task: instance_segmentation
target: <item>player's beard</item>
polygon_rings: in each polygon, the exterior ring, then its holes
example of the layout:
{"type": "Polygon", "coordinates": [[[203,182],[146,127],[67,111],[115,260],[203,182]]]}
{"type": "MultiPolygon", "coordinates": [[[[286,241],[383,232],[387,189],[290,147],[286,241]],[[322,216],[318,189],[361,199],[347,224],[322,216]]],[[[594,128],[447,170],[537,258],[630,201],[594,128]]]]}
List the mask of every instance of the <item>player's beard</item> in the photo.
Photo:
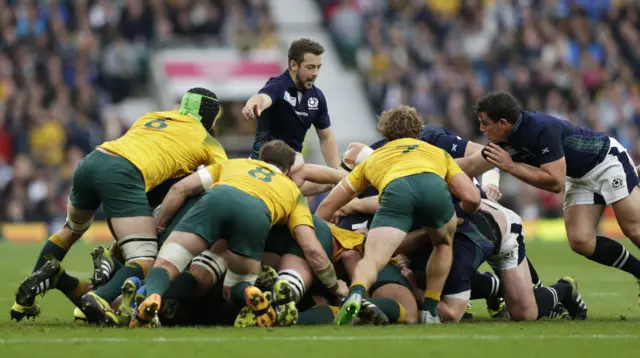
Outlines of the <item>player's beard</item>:
{"type": "Polygon", "coordinates": [[[299,72],[297,72],[295,76],[296,78],[296,85],[298,88],[305,89],[310,89],[313,85],[315,78],[309,76],[306,80],[301,77],[299,72]]]}

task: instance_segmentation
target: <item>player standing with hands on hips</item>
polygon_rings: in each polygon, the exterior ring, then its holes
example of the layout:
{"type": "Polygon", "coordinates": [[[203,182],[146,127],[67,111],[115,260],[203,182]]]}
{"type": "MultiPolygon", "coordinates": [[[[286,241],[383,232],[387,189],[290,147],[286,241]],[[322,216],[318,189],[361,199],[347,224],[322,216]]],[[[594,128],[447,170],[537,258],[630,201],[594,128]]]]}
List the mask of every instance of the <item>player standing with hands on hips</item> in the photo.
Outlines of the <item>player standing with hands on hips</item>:
{"type": "Polygon", "coordinates": [[[323,156],[328,166],[337,169],[340,163],[337,145],[331,126],[326,99],[322,91],[314,85],[322,65],[322,55],[325,49],[322,45],[309,39],[302,38],[292,42],[288,50],[288,68],[279,76],[270,78],[264,86],[258,93],[250,98],[243,109],[243,115],[248,119],[253,120],[257,118],[257,129],[251,155],[251,159],[257,159],[260,148],[268,141],[278,139],[282,140],[297,152],[295,164],[291,169],[293,174],[292,179],[300,186],[305,182],[305,175],[301,169],[305,163],[301,153],[306,132],[313,124],[318,135],[323,156]]]}
{"type": "Polygon", "coordinates": [[[624,147],[616,140],[602,133],[579,127],[550,115],[522,110],[516,99],[507,93],[488,93],[476,103],[475,112],[480,123],[480,129],[492,142],[483,151],[484,157],[498,168],[535,187],[556,193],[564,192],[563,216],[569,243],[573,251],[603,265],[615,267],[635,276],[640,286],[640,261],[632,255],[618,242],[604,236],[597,236],[597,228],[606,206],[612,205],[618,223],[623,232],[636,246],[640,248],[640,181],[632,160],[624,147]]]}

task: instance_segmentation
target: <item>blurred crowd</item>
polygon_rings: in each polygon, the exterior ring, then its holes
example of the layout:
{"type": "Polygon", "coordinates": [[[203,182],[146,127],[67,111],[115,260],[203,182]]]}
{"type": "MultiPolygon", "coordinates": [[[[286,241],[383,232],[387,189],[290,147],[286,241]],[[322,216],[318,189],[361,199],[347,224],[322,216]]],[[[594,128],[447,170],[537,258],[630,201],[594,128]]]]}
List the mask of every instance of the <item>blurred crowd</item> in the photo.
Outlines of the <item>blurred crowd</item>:
{"type": "MultiPolygon", "coordinates": [[[[380,111],[404,102],[415,106],[427,122],[447,126],[461,136],[484,142],[472,112],[472,106],[476,99],[489,91],[507,91],[515,95],[526,109],[545,112],[576,124],[608,133],[619,140],[632,154],[636,163],[640,165],[640,88],[637,83],[640,72],[640,6],[633,0],[343,0],[320,0],[328,25],[345,61],[354,66],[362,73],[371,102],[380,111]]],[[[504,200],[527,218],[561,216],[561,197],[540,191],[507,179],[502,185],[506,195],[504,200]]]]}
{"type": "Polygon", "coordinates": [[[113,108],[131,96],[144,95],[147,91],[148,57],[152,50],[176,44],[182,45],[229,46],[243,50],[255,48],[274,48],[279,44],[264,0],[37,0],[0,0],[0,222],[50,221],[64,217],[71,175],[78,161],[96,145],[119,136],[126,130],[126,125],[113,108]]]}

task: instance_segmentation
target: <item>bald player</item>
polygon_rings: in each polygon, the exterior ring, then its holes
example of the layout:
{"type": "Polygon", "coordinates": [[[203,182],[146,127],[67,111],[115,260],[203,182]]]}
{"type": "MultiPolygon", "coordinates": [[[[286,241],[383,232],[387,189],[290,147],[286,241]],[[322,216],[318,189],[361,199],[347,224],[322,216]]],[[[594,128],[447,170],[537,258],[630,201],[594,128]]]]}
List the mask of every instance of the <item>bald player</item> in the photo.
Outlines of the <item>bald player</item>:
{"type": "Polygon", "coordinates": [[[156,227],[146,193],[166,180],[188,174],[199,166],[220,163],[228,159],[220,143],[209,134],[220,110],[216,94],[204,88],[192,88],[183,96],[179,110],[147,113],[135,122],[125,135],[113,141],[103,143],[85,157],[78,165],[73,175],[68,207],[66,222],[60,230],[51,236],[42,248],[31,275],[19,285],[16,295],[16,301],[11,310],[11,317],[17,320],[39,314],[39,307],[35,303],[35,296],[55,287],[61,291],[85,312],[89,321],[102,316],[92,314],[107,301],[115,299],[119,293],[121,284],[130,276],[143,278],[147,270],[152,266],[157,254],[156,227]],[[110,223],[126,262],[109,283],[98,290],[87,294],[87,284],[66,274],[60,263],[71,247],[90,227],[96,211],[101,204],[104,213],[110,223]]]}

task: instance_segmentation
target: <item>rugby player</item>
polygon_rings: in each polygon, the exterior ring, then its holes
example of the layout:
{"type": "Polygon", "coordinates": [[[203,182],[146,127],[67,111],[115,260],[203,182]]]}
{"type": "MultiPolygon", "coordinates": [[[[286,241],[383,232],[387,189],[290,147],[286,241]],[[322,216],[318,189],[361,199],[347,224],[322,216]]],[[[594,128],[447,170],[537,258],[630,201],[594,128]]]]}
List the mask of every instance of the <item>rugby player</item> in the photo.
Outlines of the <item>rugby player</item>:
{"type": "MultiPolygon", "coordinates": [[[[471,295],[473,276],[480,264],[487,261],[499,275],[510,317],[514,320],[523,321],[531,321],[546,317],[555,317],[566,308],[571,318],[575,320],[584,320],[587,316],[587,308],[578,291],[576,279],[568,276],[562,278],[554,285],[547,287],[533,288],[527,262],[521,218],[512,211],[494,202],[483,199],[480,209],[472,215],[459,215],[466,221],[458,227],[453,246],[454,257],[451,271],[443,292],[443,299],[437,308],[446,322],[460,322],[471,295]]],[[[424,265],[424,258],[429,256],[418,250],[407,254],[412,260],[413,268],[420,272],[424,265]]],[[[406,241],[420,240],[420,236],[414,234],[406,241]]],[[[423,242],[427,252],[431,250],[423,242]]],[[[407,243],[414,247],[416,243],[407,243]]]]}
{"type": "Polygon", "coordinates": [[[231,160],[226,163],[207,167],[213,179],[213,185],[179,222],[161,249],[154,267],[149,273],[145,281],[147,297],[138,308],[136,318],[131,323],[132,327],[143,326],[152,321],[161,307],[161,296],[167,289],[172,279],[180,274],[195,255],[200,253],[222,238],[227,239],[228,249],[223,256],[227,264],[227,273],[225,277],[225,297],[240,306],[248,305],[256,314],[260,325],[269,325],[275,318],[275,313],[261,291],[253,285],[260,270],[260,262],[271,226],[276,223],[286,223],[303,249],[307,260],[319,279],[337,295],[347,294],[344,282],[337,280],[334,268],[315,236],[311,215],[304,199],[294,182],[287,176],[295,161],[295,153],[284,141],[276,140],[264,145],[260,150],[260,160],[242,159],[231,160]],[[222,202],[226,210],[214,210],[222,202]]]}
{"type": "Polygon", "coordinates": [[[516,99],[507,93],[498,92],[487,94],[476,102],[475,111],[482,131],[492,142],[483,151],[483,155],[494,165],[526,183],[541,189],[556,193],[565,191],[563,213],[569,243],[574,252],[600,264],[617,268],[633,275],[640,286],[640,261],[628,252],[622,244],[597,233],[597,228],[606,206],[612,205],[616,219],[622,231],[636,246],[640,247],[640,193],[638,187],[640,181],[632,160],[624,147],[616,140],[602,133],[579,127],[550,115],[522,110],[516,99]]]}
{"type": "Polygon", "coordinates": [[[258,93],[250,98],[243,109],[243,113],[246,118],[252,120],[257,119],[257,127],[255,139],[250,158],[257,159],[260,148],[267,142],[274,139],[281,139],[296,151],[296,161],[292,169],[292,178],[300,187],[306,179],[303,169],[304,160],[301,153],[305,137],[309,128],[313,125],[318,135],[323,156],[328,166],[337,169],[340,163],[336,140],[332,131],[326,98],[321,90],[314,85],[322,66],[322,55],[326,49],[320,44],[305,37],[292,42],[288,50],[288,67],[280,76],[270,78],[264,86],[258,93]]]}
{"type": "Polygon", "coordinates": [[[179,110],[147,113],[137,120],[125,135],[116,140],[103,143],[83,159],[74,172],[65,225],[48,239],[41,251],[31,275],[19,285],[16,295],[16,301],[11,310],[11,317],[17,320],[39,314],[39,309],[35,302],[35,296],[52,288],[58,288],[77,305],[81,305],[81,296],[84,304],[102,300],[112,301],[119,293],[120,287],[126,278],[133,276],[142,278],[154,262],[157,252],[155,221],[145,193],[166,180],[188,174],[200,166],[226,161],[227,157],[222,147],[209,133],[219,112],[219,105],[215,93],[203,88],[192,88],[183,96],[179,110]],[[126,263],[106,286],[87,294],[88,286],[83,282],[66,274],[60,263],[71,247],[91,225],[94,215],[100,204],[116,237],[126,263]]]}
{"type": "Polygon", "coordinates": [[[449,154],[439,148],[418,140],[423,125],[414,108],[401,105],[381,114],[378,124],[378,130],[389,142],[356,167],[329,195],[318,207],[316,215],[325,220],[330,220],[334,213],[371,184],[380,192],[380,205],[374,217],[365,247],[364,257],[356,266],[349,294],[336,320],[337,324],[349,324],[359,311],[362,298],[376,278],[378,273],[390,259],[413,225],[418,224],[427,227],[435,249],[434,255],[428,266],[429,286],[425,296],[425,309],[422,313],[422,321],[426,323],[439,323],[436,307],[451,264],[451,244],[457,221],[449,190],[461,200],[464,212],[474,213],[480,204],[480,192],[454,161],[449,154]]]}

